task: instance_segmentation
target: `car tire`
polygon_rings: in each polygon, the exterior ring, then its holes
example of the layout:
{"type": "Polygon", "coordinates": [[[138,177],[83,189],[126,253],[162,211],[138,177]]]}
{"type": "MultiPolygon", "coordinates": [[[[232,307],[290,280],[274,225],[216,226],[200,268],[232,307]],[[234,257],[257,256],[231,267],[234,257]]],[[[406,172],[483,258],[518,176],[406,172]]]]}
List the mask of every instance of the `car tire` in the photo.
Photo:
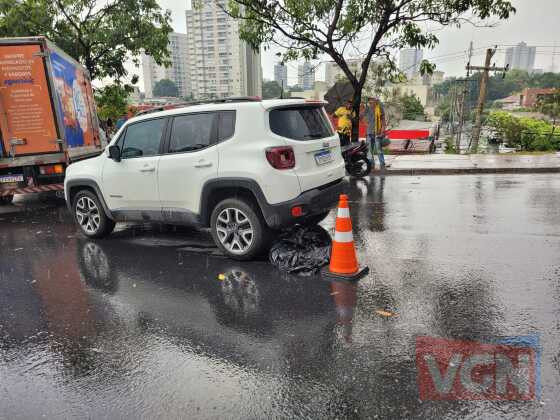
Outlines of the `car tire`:
{"type": "Polygon", "coordinates": [[[260,212],[256,205],[248,200],[237,198],[230,198],[222,201],[215,207],[211,215],[210,226],[213,239],[219,249],[229,257],[236,260],[249,260],[253,259],[264,252],[269,243],[270,233],[269,229],[260,212]]]}
{"type": "Polygon", "coordinates": [[[9,195],[5,196],[1,196],[0,199],[0,205],[8,205],[12,203],[14,196],[12,195],[9,195]]]}
{"type": "Polygon", "coordinates": [[[302,225],[307,226],[313,226],[317,225],[325,219],[330,213],[330,211],[326,211],[328,212],[321,213],[307,217],[303,222],[302,225]]]}
{"type": "Polygon", "coordinates": [[[113,230],[115,226],[115,222],[108,218],[96,194],[88,190],[82,190],[77,193],[74,199],[72,210],[74,218],[80,228],[81,232],[86,236],[90,238],[101,238],[110,234],[113,230]]]}

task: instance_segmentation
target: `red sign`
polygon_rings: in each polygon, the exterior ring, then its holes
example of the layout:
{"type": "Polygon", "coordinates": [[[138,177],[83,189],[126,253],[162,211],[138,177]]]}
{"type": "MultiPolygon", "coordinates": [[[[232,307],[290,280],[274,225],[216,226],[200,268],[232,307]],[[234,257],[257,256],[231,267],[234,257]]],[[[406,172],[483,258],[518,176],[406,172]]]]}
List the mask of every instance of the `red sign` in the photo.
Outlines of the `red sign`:
{"type": "Polygon", "coordinates": [[[402,140],[423,139],[427,139],[430,134],[429,130],[387,130],[387,137],[392,140],[402,140]]]}

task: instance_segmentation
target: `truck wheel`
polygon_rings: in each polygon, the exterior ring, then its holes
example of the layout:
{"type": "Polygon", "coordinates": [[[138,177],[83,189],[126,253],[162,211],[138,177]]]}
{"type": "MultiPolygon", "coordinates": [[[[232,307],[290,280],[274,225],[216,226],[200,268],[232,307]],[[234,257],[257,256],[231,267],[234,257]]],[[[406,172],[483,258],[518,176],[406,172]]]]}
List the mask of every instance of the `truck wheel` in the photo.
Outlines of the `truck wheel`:
{"type": "Polygon", "coordinates": [[[238,260],[248,260],[252,259],[261,253],[268,243],[269,232],[268,227],[265,222],[258,209],[251,203],[245,200],[234,198],[224,200],[217,205],[213,211],[211,217],[211,234],[216,244],[228,257],[238,260]]]}
{"type": "Polygon", "coordinates": [[[115,226],[115,222],[107,217],[97,196],[89,190],[82,190],[77,193],[74,199],[73,210],[75,219],[83,234],[91,238],[100,238],[106,236],[112,232],[115,226]]]}
{"type": "Polygon", "coordinates": [[[12,195],[9,195],[5,196],[1,196],[0,199],[0,205],[7,205],[12,203],[14,196],[12,195]]]}

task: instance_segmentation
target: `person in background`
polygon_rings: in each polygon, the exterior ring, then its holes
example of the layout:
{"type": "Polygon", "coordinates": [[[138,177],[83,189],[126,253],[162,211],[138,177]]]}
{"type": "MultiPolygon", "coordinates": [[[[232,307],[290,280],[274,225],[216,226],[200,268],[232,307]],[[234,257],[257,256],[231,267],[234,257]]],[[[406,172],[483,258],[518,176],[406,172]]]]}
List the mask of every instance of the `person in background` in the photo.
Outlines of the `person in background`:
{"type": "Polygon", "coordinates": [[[110,137],[111,137],[114,132],[114,127],[112,119],[110,117],[106,120],[104,128],[107,136],[110,137]]]}
{"type": "Polygon", "coordinates": [[[103,148],[107,146],[108,143],[108,139],[105,131],[101,125],[99,127],[99,136],[101,145],[103,148]]]}
{"type": "MultiPolygon", "coordinates": [[[[367,132],[370,143],[372,158],[377,153],[381,169],[391,166],[385,164],[385,160],[381,141],[385,134],[386,128],[385,112],[382,104],[380,100],[373,97],[369,97],[365,108],[364,115],[367,120],[367,132]]],[[[374,166],[376,162],[372,161],[372,166],[374,166]]]]}
{"type": "Polygon", "coordinates": [[[116,127],[115,128],[117,132],[124,124],[127,120],[127,116],[126,115],[119,118],[116,123],[116,127]]]}
{"type": "Polygon", "coordinates": [[[347,101],[344,106],[339,107],[335,112],[335,115],[338,119],[338,126],[337,131],[340,139],[341,147],[346,146],[350,144],[351,135],[352,131],[352,118],[353,114],[352,109],[352,101],[347,101]]]}

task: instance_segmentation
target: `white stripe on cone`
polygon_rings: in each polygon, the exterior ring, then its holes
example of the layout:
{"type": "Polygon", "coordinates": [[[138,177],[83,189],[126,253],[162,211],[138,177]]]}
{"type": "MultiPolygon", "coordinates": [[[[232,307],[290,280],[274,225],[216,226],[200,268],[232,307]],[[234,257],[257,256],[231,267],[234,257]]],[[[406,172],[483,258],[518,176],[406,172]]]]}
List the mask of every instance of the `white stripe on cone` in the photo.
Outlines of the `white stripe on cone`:
{"type": "Polygon", "coordinates": [[[349,208],[338,208],[337,218],[350,218],[350,215],[349,208]]]}
{"type": "Polygon", "coordinates": [[[337,242],[342,243],[348,243],[353,242],[353,235],[351,231],[347,232],[343,232],[335,231],[335,236],[334,240],[337,242]]]}

